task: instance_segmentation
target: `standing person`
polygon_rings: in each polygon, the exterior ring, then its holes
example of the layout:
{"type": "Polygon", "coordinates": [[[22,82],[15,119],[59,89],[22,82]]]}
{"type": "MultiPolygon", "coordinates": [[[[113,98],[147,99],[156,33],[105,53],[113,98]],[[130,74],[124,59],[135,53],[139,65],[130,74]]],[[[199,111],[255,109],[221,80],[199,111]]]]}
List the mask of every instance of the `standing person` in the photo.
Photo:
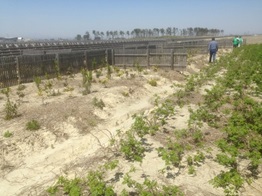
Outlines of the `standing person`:
{"type": "Polygon", "coordinates": [[[243,42],[243,40],[242,36],[239,36],[239,42],[238,47],[242,46],[243,42]]]}
{"type": "Polygon", "coordinates": [[[216,54],[218,50],[218,45],[217,40],[216,42],[214,36],[210,42],[209,41],[208,47],[209,55],[210,53],[209,59],[209,63],[214,62],[215,62],[216,56],[216,54]]]}
{"type": "Polygon", "coordinates": [[[239,47],[238,46],[239,42],[239,38],[238,40],[237,36],[234,37],[232,43],[233,41],[233,48],[239,47]]]}

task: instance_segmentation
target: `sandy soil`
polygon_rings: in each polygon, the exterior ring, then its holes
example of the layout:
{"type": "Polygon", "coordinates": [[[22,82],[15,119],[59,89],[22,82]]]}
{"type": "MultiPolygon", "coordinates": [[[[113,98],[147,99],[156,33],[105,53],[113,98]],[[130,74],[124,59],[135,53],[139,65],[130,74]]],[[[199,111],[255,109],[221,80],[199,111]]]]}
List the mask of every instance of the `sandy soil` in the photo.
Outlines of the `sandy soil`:
{"type": "MultiPolygon", "coordinates": [[[[19,116],[11,120],[4,120],[4,106],[7,98],[1,93],[0,98],[0,144],[1,148],[0,157],[0,195],[8,196],[19,195],[48,195],[45,191],[49,186],[53,185],[59,176],[78,177],[85,176],[88,170],[94,168],[98,165],[107,161],[112,155],[108,147],[110,139],[118,130],[127,131],[133,123],[132,115],[142,113],[148,114],[154,106],[154,101],[157,95],[164,99],[178,90],[173,84],[184,84],[186,76],[199,71],[200,68],[207,66],[207,55],[199,55],[192,58],[187,70],[181,71],[160,70],[156,72],[152,69],[148,69],[140,73],[134,70],[129,70],[127,75],[118,76],[115,72],[110,80],[105,80],[105,73],[99,78],[93,77],[94,81],[91,88],[91,93],[83,96],[82,77],[80,73],[71,78],[65,75],[62,80],[52,79],[53,86],[52,90],[62,93],[56,96],[39,95],[35,83],[23,84],[27,87],[23,90],[24,98],[18,96],[17,86],[11,88],[10,100],[19,104],[18,111],[19,116]],[[40,129],[36,131],[26,130],[26,124],[34,119],[40,123],[40,129]],[[102,109],[94,106],[93,102],[94,98],[103,101],[106,106],[102,109]],[[157,80],[157,86],[152,86],[147,82],[151,79],[157,80]],[[7,131],[12,133],[12,137],[3,137],[7,131]],[[66,82],[68,90],[71,86],[73,91],[64,91],[66,82]]],[[[207,159],[204,164],[199,166],[195,175],[189,175],[187,169],[172,172],[163,176],[159,171],[165,167],[165,163],[157,154],[156,150],[150,150],[146,155],[142,163],[131,163],[120,157],[118,173],[127,173],[133,165],[138,169],[131,177],[142,183],[144,174],[162,183],[179,185],[186,195],[223,195],[223,190],[214,188],[208,181],[218,174],[222,168],[211,159],[207,159]]],[[[169,126],[178,129],[187,128],[187,121],[189,117],[188,107],[195,108],[197,103],[192,103],[183,107],[175,106],[176,115],[174,119],[169,119],[169,126]]],[[[251,187],[247,186],[243,191],[243,195],[260,195],[262,191],[260,178],[253,183],[251,187]]],[[[167,136],[161,133],[154,137],[147,137],[147,143],[154,149],[161,146],[167,136]]],[[[121,177],[114,185],[115,190],[121,191],[124,187],[121,177]]],[[[212,145],[212,138],[219,136],[219,132],[207,133],[212,145]]],[[[219,56],[228,51],[220,51],[219,56]]]]}
{"type": "Polygon", "coordinates": [[[243,39],[246,39],[246,43],[249,44],[261,44],[262,42],[262,35],[253,35],[251,36],[243,36],[243,39]]]}

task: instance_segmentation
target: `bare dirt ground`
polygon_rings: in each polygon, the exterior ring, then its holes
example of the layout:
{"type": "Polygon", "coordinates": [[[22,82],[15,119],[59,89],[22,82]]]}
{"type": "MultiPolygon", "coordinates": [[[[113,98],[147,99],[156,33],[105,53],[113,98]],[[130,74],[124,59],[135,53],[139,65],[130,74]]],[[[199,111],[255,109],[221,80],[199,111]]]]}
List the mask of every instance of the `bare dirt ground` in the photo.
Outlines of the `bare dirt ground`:
{"type": "Polygon", "coordinates": [[[262,35],[253,35],[251,36],[243,36],[243,39],[246,39],[246,43],[249,44],[261,44],[262,42],[262,35]]]}
{"type": "MultiPolygon", "coordinates": [[[[7,98],[1,93],[0,98],[0,144],[1,148],[0,157],[0,195],[6,196],[21,195],[47,195],[45,190],[55,182],[59,176],[78,177],[85,177],[87,169],[94,168],[107,160],[110,155],[108,148],[111,135],[116,135],[117,130],[127,131],[133,123],[132,115],[143,112],[148,113],[154,106],[154,101],[157,95],[164,99],[176,92],[177,88],[173,84],[184,84],[186,76],[199,71],[203,67],[207,66],[207,55],[198,55],[193,58],[187,69],[183,71],[158,70],[148,69],[140,73],[134,70],[130,70],[122,75],[112,74],[112,79],[106,81],[105,73],[99,79],[94,76],[90,94],[83,95],[82,78],[81,74],[77,74],[72,78],[66,76],[61,80],[51,79],[53,94],[62,94],[54,96],[48,96],[45,92],[42,97],[38,95],[38,90],[35,83],[23,84],[27,87],[23,91],[25,97],[18,96],[17,86],[11,87],[10,100],[19,104],[18,111],[19,116],[10,120],[4,120],[4,106],[7,98]],[[26,130],[26,124],[34,119],[40,123],[40,129],[35,131],[26,130]],[[102,109],[95,107],[93,102],[94,98],[103,101],[106,106],[102,109]],[[157,80],[157,86],[152,86],[147,82],[151,79],[157,80]],[[7,131],[12,133],[12,137],[3,137],[7,131]],[[72,91],[64,91],[71,88],[72,91]],[[64,87],[66,82],[68,86],[64,87]]],[[[146,153],[142,163],[131,163],[120,157],[120,164],[118,173],[127,173],[134,165],[138,170],[132,177],[138,181],[142,182],[142,176],[146,175],[157,181],[180,186],[186,195],[224,195],[223,190],[214,188],[208,181],[218,174],[222,168],[212,160],[208,160],[197,169],[196,175],[189,175],[186,169],[171,174],[173,178],[168,178],[158,172],[166,166],[164,162],[157,154],[155,150],[146,153]]],[[[186,128],[189,116],[188,107],[195,108],[195,103],[181,107],[175,106],[176,118],[169,121],[169,125],[179,129],[186,128]]],[[[258,195],[262,194],[261,177],[251,185],[242,190],[242,195],[258,195]]],[[[160,147],[165,136],[160,134],[155,138],[147,137],[147,143],[154,148],[160,147]]],[[[121,191],[124,186],[121,179],[113,185],[115,189],[121,191]]],[[[218,137],[219,133],[215,132],[208,135],[211,145],[213,139],[218,137]]],[[[228,52],[230,50],[220,50],[218,56],[228,52]]]]}

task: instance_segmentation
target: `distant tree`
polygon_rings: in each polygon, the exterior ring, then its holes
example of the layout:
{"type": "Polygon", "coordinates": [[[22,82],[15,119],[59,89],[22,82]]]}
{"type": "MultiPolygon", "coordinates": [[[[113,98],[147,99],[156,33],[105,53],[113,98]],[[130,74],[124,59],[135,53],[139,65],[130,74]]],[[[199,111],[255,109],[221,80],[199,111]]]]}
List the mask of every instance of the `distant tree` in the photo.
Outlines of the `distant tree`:
{"type": "Polygon", "coordinates": [[[178,30],[179,32],[178,28],[174,27],[173,28],[172,32],[173,36],[179,35],[178,34],[178,30]]]}
{"type": "Polygon", "coordinates": [[[99,38],[100,38],[100,32],[98,31],[96,31],[96,36],[94,37],[99,38]]]}
{"type": "Polygon", "coordinates": [[[135,37],[139,37],[141,32],[141,29],[137,28],[133,30],[133,31],[135,35],[135,37]]]}
{"type": "Polygon", "coordinates": [[[114,38],[114,34],[113,31],[110,31],[111,38],[113,39],[114,38]]]}
{"type": "Polygon", "coordinates": [[[165,30],[166,29],[162,28],[160,30],[161,35],[164,36],[165,34],[165,30]]]}
{"type": "Polygon", "coordinates": [[[140,32],[140,37],[145,37],[146,35],[146,29],[142,29],[140,32]]]}
{"type": "Polygon", "coordinates": [[[147,29],[143,29],[142,32],[142,36],[144,37],[148,37],[149,35],[149,30],[147,29]]]}
{"type": "Polygon", "coordinates": [[[169,26],[166,30],[166,35],[171,36],[172,34],[172,28],[170,27],[169,26]]]}
{"type": "Polygon", "coordinates": [[[90,39],[90,35],[88,31],[87,30],[84,36],[83,34],[83,39],[85,40],[89,40],[90,39]]]}
{"type": "Polygon", "coordinates": [[[114,31],[113,32],[113,36],[114,40],[116,38],[118,38],[118,31],[116,30],[114,31]]]}
{"type": "Polygon", "coordinates": [[[121,38],[124,38],[125,32],[121,30],[120,29],[119,35],[120,33],[121,38]]]}
{"type": "Polygon", "coordinates": [[[202,32],[202,36],[208,35],[208,28],[203,28],[202,32]]]}
{"type": "Polygon", "coordinates": [[[81,41],[82,40],[82,36],[79,34],[78,34],[75,39],[78,41],[81,41]]]}
{"type": "Polygon", "coordinates": [[[187,29],[183,28],[182,31],[182,36],[187,36],[188,32],[187,34],[187,29]]]}
{"type": "Polygon", "coordinates": [[[108,40],[110,36],[110,31],[106,31],[106,36],[108,40]]]}
{"type": "Polygon", "coordinates": [[[135,31],[134,30],[132,31],[131,32],[132,37],[135,37],[135,31]]]}
{"type": "Polygon", "coordinates": [[[189,36],[193,36],[194,35],[194,31],[192,27],[188,27],[190,28],[187,28],[187,33],[189,36]]]}
{"type": "Polygon", "coordinates": [[[148,32],[148,33],[151,38],[154,34],[152,29],[149,29],[148,32]]]}
{"type": "MultiPolygon", "coordinates": [[[[211,29],[199,27],[191,27],[180,29],[179,29],[175,27],[167,27],[166,29],[162,28],[161,29],[157,28],[149,29],[144,29],[136,28],[131,31],[132,32],[128,31],[125,32],[121,30],[119,32],[115,30],[116,31],[106,31],[106,35],[107,39],[112,39],[119,38],[119,37],[124,38],[126,34],[127,38],[131,37],[129,36],[138,38],[141,37],[153,37],[166,36],[164,35],[171,36],[205,36],[209,35],[216,36],[224,34],[224,30],[215,29],[211,29]]],[[[100,31],[93,30],[92,32],[95,38],[99,39],[103,39],[105,35],[104,32],[100,31]]],[[[82,39],[86,40],[90,39],[90,35],[89,32],[85,32],[87,33],[81,37],[81,35],[77,35],[76,39],[80,40],[82,39]]]]}
{"type": "Polygon", "coordinates": [[[96,30],[93,30],[92,32],[95,38],[96,36],[97,38],[97,34],[96,30]]]}
{"type": "Polygon", "coordinates": [[[195,27],[194,30],[195,35],[198,36],[203,36],[208,35],[209,30],[207,28],[195,27]]]}
{"type": "Polygon", "coordinates": [[[103,33],[105,32],[100,32],[101,39],[103,39],[105,34],[103,33]]]}
{"type": "Polygon", "coordinates": [[[129,39],[130,33],[129,31],[128,31],[126,31],[126,35],[128,36],[129,39]]]}
{"type": "Polygon", "coordinates": [[[155,37],[159,37],[159,29],[158,28],[154,28],[153,30],[154,34],[155,37]]]}

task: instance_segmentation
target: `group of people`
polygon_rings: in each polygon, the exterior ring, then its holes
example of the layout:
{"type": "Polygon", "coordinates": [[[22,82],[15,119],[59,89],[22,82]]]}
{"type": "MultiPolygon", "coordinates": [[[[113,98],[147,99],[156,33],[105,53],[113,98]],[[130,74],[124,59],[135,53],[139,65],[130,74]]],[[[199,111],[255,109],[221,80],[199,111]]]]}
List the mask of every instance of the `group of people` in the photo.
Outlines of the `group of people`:
{"type": "MultiPolygon", "coordinates": [[[[211,41],[210,41],[208,45],[209,57],[209,63],[214,62],[215,62],[216,56],[216,54],[218,50],[218,45],[217,40],[216,42],[214,36],[211,41]]],[[[242,46],[243,42],[243,38],[240,36],[235,36],[232,41],[233,45],[233,49],[234,48],[242,46]]]]}
{"type": "Polygon", "coordinates": [[[239,47],[243,44],[243,38],[240,36],[235,36],[232,41],[233,45],[234,48],[239,47]]]}

